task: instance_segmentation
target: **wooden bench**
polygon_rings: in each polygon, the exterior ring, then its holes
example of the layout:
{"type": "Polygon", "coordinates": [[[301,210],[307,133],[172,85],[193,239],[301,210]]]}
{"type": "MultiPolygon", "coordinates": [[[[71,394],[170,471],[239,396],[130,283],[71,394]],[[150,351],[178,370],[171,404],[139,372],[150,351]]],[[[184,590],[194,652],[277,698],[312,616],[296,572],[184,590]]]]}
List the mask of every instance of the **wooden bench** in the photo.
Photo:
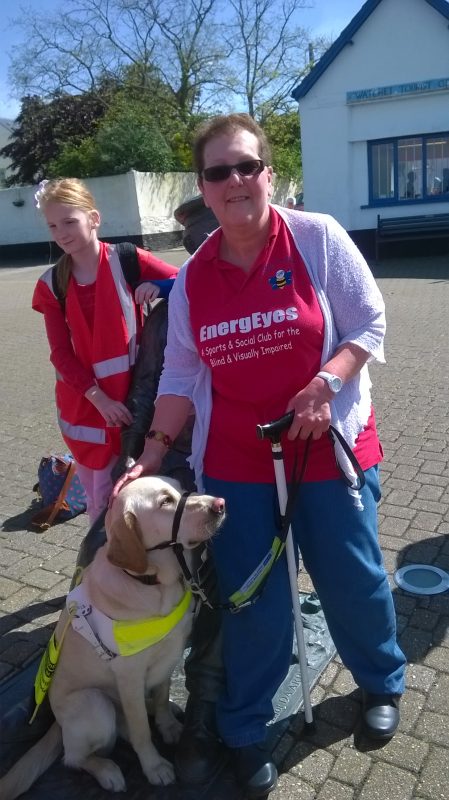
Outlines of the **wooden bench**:
{"type": "Polygon", "coordinates": [[[377,224],[375,244],[376,258],[377,263],[379,259],[380,243],[395,241],[416,240],[447,237],[449,240],[449,213],[438,213],[433,214],[404,217],[381,218],[380,214],[377,217],[377,224]]]}

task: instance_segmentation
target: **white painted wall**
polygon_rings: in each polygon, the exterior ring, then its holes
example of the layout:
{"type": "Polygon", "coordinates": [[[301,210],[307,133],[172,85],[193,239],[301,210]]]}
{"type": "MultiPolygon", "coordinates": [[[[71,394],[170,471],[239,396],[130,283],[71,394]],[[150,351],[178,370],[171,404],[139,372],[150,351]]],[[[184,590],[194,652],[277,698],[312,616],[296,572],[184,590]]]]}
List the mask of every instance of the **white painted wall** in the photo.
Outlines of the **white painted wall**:
{"type": "Polygon", "coordinates": [[[186,200],[198,194],[196,182],[196,175],[192,173],[170,173],[160,174],[132,172],[134,176],[139,219],[142,231],[149,232],[178,230],[181,226],[174,220],[173,213],[174,209],[186,200]]]}
{"type": "MultiPolygon", "coordinates": [[[[100,232],[101,238],[141,235],[183,230],[173,217],[173,211],[182,203],[198,194],[195,173],[172,173],[160,174],[131,171],[125,174],[107,177],[92,178],[85,181],[94,196],[102,217],[100,232]]],[[[15,187],[0,190],[0,245],[23,244],[48,241],[48,231],[41,214],[34,206],[35,187],[15,187]],[[24,200],[24,205],[15,207],[14,202],[24,200]]],[[[276,180],[273,201],[284,204],[287,196],[297,194],[297,186],[285,180],[276,180]]]]}
{"type": "Polygon", "coordinates": [[[299,103],[301,130],[305,209],[333,214],[348,231],[376,227],[377,215],[395,216],[449,211],[449,203],[439,203],[437,207],[428,204],[368,209],[360,208],[368,202],[368,175],[367,140],[449,130],[449,91],[346,105],[346,92],[350,91],[445,77],[449,77],[449,36],[448,21],[423,0],[382,0],[353,38],[353,44],[347,45],[299,103]]]}
{"type": "MultiPolygon", "coordinates": [[[[178,230],[182,227],[173,218],[173,209],[190,196],[183,175],[172,174],[165,176],[150,173],[146,174],[131,171],[126,174],[88,179],[85,182],[94,196],[102,217],[100,236],[106,239],[110,237],[121,237],[178,230]],[[140,204],[143,197],[151,198],[152,216],[142,215],[140,204]],[[172,194],[168,204],[165,193],[161,191],[161,180],[165,177],[170,186],[172,194]]],[[[0,245],[48,241],[48,231],[41,214],[34,206],[34,194],[36,187],[16,187],[0,191],[0,245]],[[13,202],[21,198],[26,202],[22,207],[13,206],[13,202]]]]}

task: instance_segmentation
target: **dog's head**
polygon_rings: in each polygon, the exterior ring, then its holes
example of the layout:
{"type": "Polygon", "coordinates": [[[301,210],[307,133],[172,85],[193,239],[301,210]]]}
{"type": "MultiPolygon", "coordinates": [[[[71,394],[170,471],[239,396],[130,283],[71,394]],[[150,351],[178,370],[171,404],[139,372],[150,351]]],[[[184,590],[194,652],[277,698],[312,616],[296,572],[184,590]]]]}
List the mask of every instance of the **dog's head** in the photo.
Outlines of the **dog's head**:
{"type": "MultiPolygon", "coordinates": [[[[160,583],[172,582],[174,573],[178,576],[181,569],[171,548],[156,550],[152,549],[161,544],[171,541],[175,514],[182,492],[180,485],[176,480],[156,476],[140,477],[125,485],[113,502],[106,515],[107,557],[111,563],[138,575],[156,575],[160,583]]],[[[187,550],[195,547],[212,536],[221,524],[225,515],[225,504],[223,499],[205,495],[191,494],[187,499],[180,521],[177,540],[187,550]]]]}

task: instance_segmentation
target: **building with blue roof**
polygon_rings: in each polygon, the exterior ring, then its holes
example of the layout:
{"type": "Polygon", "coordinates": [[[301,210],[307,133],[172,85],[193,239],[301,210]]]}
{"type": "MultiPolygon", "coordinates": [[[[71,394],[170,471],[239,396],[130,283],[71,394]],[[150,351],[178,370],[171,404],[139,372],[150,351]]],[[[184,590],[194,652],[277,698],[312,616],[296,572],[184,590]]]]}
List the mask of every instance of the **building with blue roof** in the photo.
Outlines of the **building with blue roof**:
{"type": "Polygon", "coordinates": [[[336,217],[366,254],[372,254],[378,214],[387,218],[449,212],[449,3],[445,0],[367,0],[353,19],[310,72],[293,91],[293,97],[298,101],[300,114],[305,210],[329,213],[336,217]]]}

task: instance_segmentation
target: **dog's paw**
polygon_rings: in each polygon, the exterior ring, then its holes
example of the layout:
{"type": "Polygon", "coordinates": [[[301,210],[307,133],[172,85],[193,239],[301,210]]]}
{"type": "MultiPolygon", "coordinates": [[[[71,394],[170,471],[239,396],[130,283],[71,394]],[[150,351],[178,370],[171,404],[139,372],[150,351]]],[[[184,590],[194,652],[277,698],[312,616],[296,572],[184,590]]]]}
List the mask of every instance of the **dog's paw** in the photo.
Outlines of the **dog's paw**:
{"type": "Polygon", "coordinates": [[[146,769],[145,773],[149,783],[156,785],[165,785],[175,782],[174,766],[168,761],[161,757],[157,762],[153,763],[150,769],[146,769]]]}
{"type": "Polygon", "coordinates": [[[169,711],[161,715],[156,718],[156,723],[164,742],[167,744],[175,744],[179,741],[183,727],[182,723],[169,711]]]}
{"type": "Polygon", "coordinates": [[[95,776],[100,785],[106,790],[113,792],[122,792],[126,791],[126,783],[123,775],[117,764],[111,760],[102,758],[95,770],[95,776]]]}

